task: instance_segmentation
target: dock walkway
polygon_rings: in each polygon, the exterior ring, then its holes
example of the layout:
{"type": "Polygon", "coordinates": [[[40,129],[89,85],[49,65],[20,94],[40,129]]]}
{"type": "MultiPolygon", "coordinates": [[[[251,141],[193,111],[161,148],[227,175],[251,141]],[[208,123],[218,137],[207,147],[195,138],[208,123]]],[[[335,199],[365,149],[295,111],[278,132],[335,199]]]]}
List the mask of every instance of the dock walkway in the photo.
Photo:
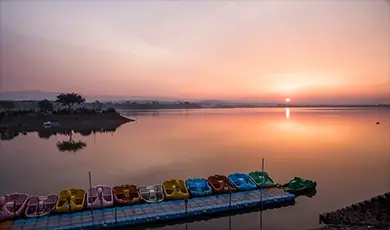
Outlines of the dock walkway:
{"type": "Polygon", "coordinates": [[[275,188],[270,189],[256,190],[238,192],[230,194],[215,195],[206,197],[190,198],[187,203],[183,200],[168,201],[164,202],[149,204],[140,204],[120,207],[116,207],[65,214],[61,214],[36,218],[19,219],[14,221],[10,229],[24,230],[35,229],[40,230],[55,229],[62,230],[85,229],[98,229],[114,227],[142,225],[143,224],[152,224],[165,221],[189,218],[202,215],[211,215],[228,211],[238,210],[263,205],[275,204],[294,201],[295,196],[282,190],[275,188]]]}

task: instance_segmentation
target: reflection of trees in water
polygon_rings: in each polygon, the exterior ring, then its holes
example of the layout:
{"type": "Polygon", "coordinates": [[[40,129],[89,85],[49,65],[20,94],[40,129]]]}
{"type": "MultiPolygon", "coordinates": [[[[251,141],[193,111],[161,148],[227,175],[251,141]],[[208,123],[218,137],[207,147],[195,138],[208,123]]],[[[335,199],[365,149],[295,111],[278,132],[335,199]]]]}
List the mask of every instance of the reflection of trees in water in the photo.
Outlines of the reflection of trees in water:
{"type": "Polygon", "coordinates": [[[78,132],[83,136],[88,136],[92,134],[92,130],[85,130],[78,132]]]}
{"type": "Polygon", "coordinates": [[[68,151],[69,152],[75,152],[83,149],[88,145],[84,142],[80,141],[75,141],[71,140],[73,141],[62,141],[57,142],[57,148],[62,152],[68,151]]]}
{"type": "Polygon", "coordinates": [[[3,140],[11,140],[19,135],[19,132],[14,132],[8,131],[6,132],[1,132],[0,135],[0,139],[3,140]]]}
{"type": "Polygon", "coordinates": [[[87,145],[85,142],[81,141],[74,141],[73,138],[73,132],[71,131],[67,131],[65,135],[67,135],[69,136],[69,140],[67,141],[58,141],[57,144],[57,148],[62,152],[68,151],[69,152],[75,152],[84,149],[87,145]]]}
{"type": "MultiPolygon", "coordinates": [[[[102,133],[109,133],[113,134],[116,130],[117,128],[94,129],[90,129],[70,130],[66,130],[56,129],[52,128],[54,129],[42,129],[38,131],[38,137],[44,139],[48,139],[52,136],[57,135],[62,135],[71,136],[75,133],[78,133],[83,136],[90,136],[91,134],[102,133]]],[[[36,131],[12,131],[8,129],[0,129],[0,140],[11,140],[18,136],[19,136],[19,134],[27,135],[28,133],[32,133],[36,131]]]]}

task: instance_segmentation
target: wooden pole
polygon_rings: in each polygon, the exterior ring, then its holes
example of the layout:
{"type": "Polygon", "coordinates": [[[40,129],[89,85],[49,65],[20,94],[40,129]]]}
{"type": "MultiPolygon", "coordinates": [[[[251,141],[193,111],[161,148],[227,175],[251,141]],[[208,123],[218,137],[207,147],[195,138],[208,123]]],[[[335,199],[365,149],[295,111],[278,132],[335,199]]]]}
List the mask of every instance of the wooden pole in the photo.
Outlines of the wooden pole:
{"type": "Polygon", "coordinates": [[[16,219],[16,202],[14,199],[13,204],[14,219],[15,217],[16,219]]]}
{"type": "Polygon", "coordinates": [[[188,208],[188,199],[187,198],[184,200],[185,204],[185,214],[187,214],[188,208]]]}
{"type": "MultiPolygon", "coordinates": [[[[260,229],[262,229],[262,219],[263,203],[263,187],[260,187],[260,229]]],[[[264,158],[262,158],[262,171],[264,174],[264,158]]]]}
{"type": "MultiPolygon", "coordinates": [[[[91,171],[89,171],[89,193],[91,193],[92,189],[92,180],[91,171]]],[[[91,207],[91,212],[92,222],[94,226],[94,214],[92,204],[91,207]]],[[[87,197],[87,205],[89,202],[89,197],[87,197]]]]}
{"type": "Polygon", "coordinates": [[[231,186],[227,185],[229,194],[229,210],[231,207],[232,194],[230,188],[230,187],[231,186]]]}
{"type": "MultiPolygon", "coordinates": [[[[263,208],[263,187],[260,187],[260,199],[261,211],[263,208]]],[[[262,158],[262,173],[264,173],[264,158],[262,158]]]]}
{"type": "Polygon", "coordinates": [[[40,213],[40,198],[38,195],[38,201],[37,214],[37,218],[41,217],[40,216],[39,211],[40,213]]]}
{"type": "Polygon", "coordinates": [[[115,205],[114,209],[115,213],[115,223],[117,223],[117,207],[115,205]]]}

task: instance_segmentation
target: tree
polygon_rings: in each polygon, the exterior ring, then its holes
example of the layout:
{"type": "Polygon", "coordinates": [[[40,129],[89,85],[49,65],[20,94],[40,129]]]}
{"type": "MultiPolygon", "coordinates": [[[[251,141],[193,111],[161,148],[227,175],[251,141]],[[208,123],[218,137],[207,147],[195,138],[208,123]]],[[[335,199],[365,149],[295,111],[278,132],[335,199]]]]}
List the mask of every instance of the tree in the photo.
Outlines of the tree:
{"type": "Polygon", "coordinates": [[[81,95],[73,93],[61,93],[61,94],[57,96],[56,104],[57,103],[58,103],[64,106],[68,106],[69,111],[73,105],[76,104],[80,104],[85,102],[85,97],[84,99],[81,95]]]}
{"type": "Polygon", "coordinates": [[[0,108],[9,109],[11,109],[15,107],[15,106],[14,102],[10,101],[0,101],[0,108]]]}
{"type": "Polygon", "coordinates": [[[102,109],[103,104],[101,102],[97,100],[94,102],[93,103],[93,109],[99,111],[103,110],[102,109]]]}
{"type": "Polygon", "coordinates": [[[38,102],[38,106],[40,110],[47,111],[53,111],[53,106],[52,102],[49,102],[51,101],[44,99],[46,100],[42,100],[38,102]]]}

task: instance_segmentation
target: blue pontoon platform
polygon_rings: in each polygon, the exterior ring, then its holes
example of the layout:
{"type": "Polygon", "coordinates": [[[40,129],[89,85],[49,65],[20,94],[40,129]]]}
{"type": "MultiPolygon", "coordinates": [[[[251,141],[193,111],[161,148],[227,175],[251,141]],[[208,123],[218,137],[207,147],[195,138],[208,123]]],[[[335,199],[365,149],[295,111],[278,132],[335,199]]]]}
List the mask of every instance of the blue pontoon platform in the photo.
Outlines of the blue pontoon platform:
{"type": "Polygon", "coordinates": [[[160,222],[191,218],[204,215],[214,215],[219,213],[256,207],[263,205],[269,205],[294,201],[295,196],[280,189],[272,188],[270,189],[243,191],[230,194],[216,195],[188,199],[186,203],[184,200],[179,200],[148,204],[143,204],[94,210],[49,216],[38,218],[20,219],[13,222],[11,229],[37,229],[41,230],[54,229],[62,230],[79,229],[100,229],[114,227],[143,225],[146,224],[155,224],[160,222]]]}

